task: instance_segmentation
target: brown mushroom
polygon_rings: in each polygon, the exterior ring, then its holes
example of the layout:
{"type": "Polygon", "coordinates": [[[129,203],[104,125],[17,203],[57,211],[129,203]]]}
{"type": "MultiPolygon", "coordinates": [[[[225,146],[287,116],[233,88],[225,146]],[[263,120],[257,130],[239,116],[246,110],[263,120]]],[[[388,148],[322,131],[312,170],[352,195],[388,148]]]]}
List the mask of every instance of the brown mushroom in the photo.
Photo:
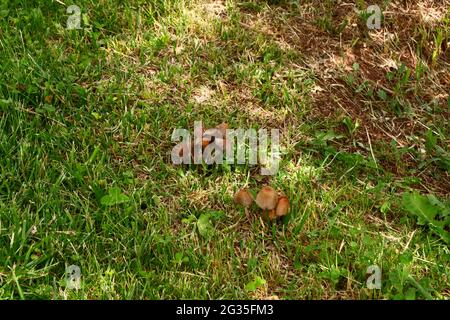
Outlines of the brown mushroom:
{"type": "Polygon", "coordinates": [[[216,142],[219,146],[220,145],[219,141],[222,140],[221,142],[222,150],[226,150],[227,146],[226,131],[227,131],[229,127],[227,123],[222,123],[216,127],[219,131],[221,133],[222,137],[221,139],[215,139],[218,141],[216,142]]]}
{"type": "Polygon", "coordinates": [[[245,188],[240,190],[235,194],[234,201],[237,203],[245,207],[249,207],[252,204],[253,200],[253,199],[249,191],[245,188]]]}
{"type": "Polygon", "coordinates": [[[215,128],[218,129],[221,134],[224,140],[226,136],[226,131],[229,127],[227,123],[222,123],[215,128]]]}
{"type": "Polygon", "coordinates": [[[228,124],[224,123],[221,123],[221,124],[217,126],[214,128],[208,129],[203,131],[202,146],[204,148],[211,143],[215,142],[217,140],[223,140],[225,143],[226,137],[226,131],[228,128],[228,124]]]}
{"type": "Polygon", "coordinates": [[[247,189],[245,188],[240,190],[235,194],[234,199],[235,202],[243,206],[245,214],[248,220],[250,220],[250,218],[248,212],[248,207],[250,207],[253,202],[253,199],[251,195],[247,189]]]}
{"type": "Polygon", "coordinates": [[[278,203],[276,209],[276,217],[280,217],[284,216],[288,213],[290,208],[290,204],[288,198],[285,196],[281,196],[278,201],[278,203]]]}
{"type": "Polygon", "coordinates": [[[211,137],[208,133],[209,130],[212,130],[210,129],[205,129],[203,126],[202,129],[202,137],[201,141],[202,149],[203,151],[211,142],[211,137]]]}
{"type": "Polygon", "coordinates": [[[263,211],[263,216],[265,212],[265,211],[269,209],[269,218],[275,214],[272,211],[276,208],[278,200],[278,195],[274,189],[268,186],[264,186],[257,195],[255,202],[263,211]]]}
{"type": "Polygon", "coordinates": [[[202,143],[202,150],[204,150],[210,143],[211,142],[209,138],[205,137],[203,137],[202,140],[201,145],[202,143]]]}

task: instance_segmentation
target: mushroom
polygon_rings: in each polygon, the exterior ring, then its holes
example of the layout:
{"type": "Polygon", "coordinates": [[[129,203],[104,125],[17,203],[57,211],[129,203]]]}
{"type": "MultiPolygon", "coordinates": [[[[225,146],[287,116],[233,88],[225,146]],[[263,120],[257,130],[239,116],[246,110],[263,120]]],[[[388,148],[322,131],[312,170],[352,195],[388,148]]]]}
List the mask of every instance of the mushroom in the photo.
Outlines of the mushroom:
{"type": "Polygon", "coordinates": [[[248,207],[250,207],[253,202],[253,199],[251,195],[247,189],[245,188],[240,190],[235,194],[234,199],[235,202],[243,206],[245,214],[248,220],[250,220],[250,218],[248,212],[248,207]]]}
{"type": "Polygon", "coordinates": [[[249,207],[252,204],[253,200],[253,199],[249,191],[245,188],[240,190],[235,194],[234,201],[237,203],[245,207],[249,207]]]}
{"type": "Polygon", "coordinates": [[[221,124],[217,126],[214,128],[208,129],[203,131],[202,146],[204,148],[211,143],[213,143],[217,140],[223,140],[223,144],[225,143],[226,137],[226,131],[228,128],[228,124],[226,123],[221,123],[221,124]]]}
{"type": "Polygon", "coordinates": [[[227,131],[229,127],[227,123],[222,123],[215,128],[221,133],[223,142],[222,145],[224,149],[226,145],[226,131],[227,131]]]}
{"type": "Polygon", "coordinates": [[[210,143],[210,139],[204,136],[202,139],[201,143],[202,145],[202,150],[204,150],[210,143]]]}
{"type": "Polygon", "coordinates": [[[221,134],[223,138],[224,140],[226,136],[226,131],[229,127],[227,123],[223,122],[225,123],[222,123],[216,127],[221,134]]]}
{"type": "Polygon", "coordinates": [[[278,202],[275,213],[276,213],[276,217],[280,217],[284,216],[288,213],[290,208],[290,204],[288,198],[285,196],[281,196],[278,201],[278,202]]]}
{"type": "Polygon", "coordinates": [[[209,130],[212,130],[210,129],[205,129],[203,126],[202,129],[202,135],[201,142],[202,150],[204,150],[211,142],[211,137],[208,133],[209,130]]]}
{"type": "Polygon", "coordinates": [[[265,212],[265,211],[269,209],[269,218],[273,217],[274,215],[274,209],[276,208],[278,200],[278,195],[274,189],[268,186],[264,186],[257,195],[255,202],[263,211],[263,216],[265,212]]]}

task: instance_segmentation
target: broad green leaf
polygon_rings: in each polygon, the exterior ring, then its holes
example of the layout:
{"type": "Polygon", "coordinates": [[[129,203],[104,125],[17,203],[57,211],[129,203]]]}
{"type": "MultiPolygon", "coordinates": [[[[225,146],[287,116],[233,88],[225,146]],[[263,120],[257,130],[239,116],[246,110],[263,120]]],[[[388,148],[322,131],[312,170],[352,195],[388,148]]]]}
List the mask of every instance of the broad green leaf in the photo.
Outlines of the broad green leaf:
{"type": "Polygon", "coordinates": [[[449,209],[446,205],[442,204],[435,196],[431,195],[427,197],[423,196],[416,192],[412,193],[403,193],[403,205],[406,210],[417,216],[419,225],[428,225],[431,230],[442,238],[446,243],[450,243],[450,233],[445,228],[450,225],[450,218],[448,213],[449,209]]]}
{"type": "Polygon", "coordinates": [[[185,256],[184,255],[182,252],[177,252],[175,255],[174,263],[175,262],[177,264],[181,264],[187,262],[189,262],[189,258],[185,256]]]}
{"type": "Polygon", "coordinates": [[[258,276],[254,278],[256,279],[246,284],[245,289],[247,291],[255,291],[260,287],[264,286],[265,283],[266,285],[266,280],[258,276]]]}
{"type": "Polygon", "coordinates": [[[181,262],[183,259],[183,253],[181,252],[177,252],[175,255],[175,259],[177,262],[181,262]]]}
{"type": "Polygon", "coordinates": [[[182,221],[184,223],[189,224],[195,221],[196,221],[196,219],[195,215],[191,214],[186,218],[183,218],[182,221]]]}
{"type": "Polygon", "coordinates": [[[424,225],[428,223],[432,223],[436,216],[438,212],[438,207],[431,204],[427,197],[423,196],[416,192],[412,193],[403,193],[403,204],[406,210],[413,214],[418,216],[418,222],[420,225],[424,225]]]}
{"type": "Polygon", "coordinates": [[[111,188],[108,195],[103,196],[101,199],[101,204],[107,206],[112,206],[126,202],[130,201],[129,197],[122,193],[120,189],[118,188],[111,188]]]}
{"type": "Polygon", "coordinates": [[[252,282],[247,283],[245,287],[245,290],[248,291],[255,291],[256,289],[256,285],[254,281],[250,281],[252,282]]]}
{"type": "Polygon", "coordinates": [[[201,214],[197,222],[197,227],[199,232],[202,237],[207,238],[211,237],[214,231],[214,229],[210,221],[210,216],[207,214],[201,214]]]}
{"type": "Polygon", "coordinates": [[[266,285],[266,280],[258,276],[255,279],[255,283],[257,287],[260,287],[264,285],[265,283],[266,285]]]}

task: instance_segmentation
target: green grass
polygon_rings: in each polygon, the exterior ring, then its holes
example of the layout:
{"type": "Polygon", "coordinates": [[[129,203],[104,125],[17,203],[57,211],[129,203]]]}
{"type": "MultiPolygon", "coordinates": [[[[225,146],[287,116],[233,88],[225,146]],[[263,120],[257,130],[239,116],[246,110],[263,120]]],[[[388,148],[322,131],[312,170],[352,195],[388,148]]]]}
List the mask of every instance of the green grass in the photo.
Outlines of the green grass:
{"type": "MultiPolygon", "coordinates": [[[[418,25],[407,29],[414,35],[413,50],[421,63],[416,69],[406,66],[374,78],[367,63],[327,72],[329,65],[313,66],[324,49],[344,58],[346,50],[332,48],[330,42],[343,40],[349,48],[360,48],[362,43],[381,51],[355,13],[356,30],[349,34],[350,23],[334,11],[337,1],[229,1],[223,2],[159,0],[95,1],[77,0],[83,15],[82,30],[66,30],[67,8],[61,1],[0,1],[0,299],[268,299],[366,299],[370,293],[366,289],[366,270],[371,264],[382,267],[382,296],[387,299],[450,298],[450,253],[448,245],[402,205],[402,193],[416,190],[422,194],[434,194],[449,209],[449,98],[445,88],[445,68],[449,65],[448,52],[437,48],[449,41],[448,16],[436,26],[418,25]],[[198,119],[211,127],[225,121],[233,128],[279,128],[282,133],[282,159],[279,172],[271,178],[261,177],[255,169],[247,166],[175,166],[170,163],[171,135],[174,128],[192,129],[198,119]],[[249,224],[243,211],[233,203],[233,193],[247,185],[256,190],[266,183],[286,193],[293,209],[284,221],[273,225],[255,217],[249,224]],[[82,273],[81,291],[66,289],[65,270],[70,265],[79,265],[82,273]],[[327,40],[311,51],[307,45],[310,30],[327,40]],[[111,190],[126,195],[119,204],[104,202],[111,190]],[[197,229],[203,222],[212,229],[207,234],[197,229]],[[434,39],[436,47],[424,47],[434,39]]],[[[402,62],[401,48],[407,48],[401,37],[388,44],[393,61],[402,62]]],[[[401,29],[391,17],[384,17],[387,26],[401,29]]]]}

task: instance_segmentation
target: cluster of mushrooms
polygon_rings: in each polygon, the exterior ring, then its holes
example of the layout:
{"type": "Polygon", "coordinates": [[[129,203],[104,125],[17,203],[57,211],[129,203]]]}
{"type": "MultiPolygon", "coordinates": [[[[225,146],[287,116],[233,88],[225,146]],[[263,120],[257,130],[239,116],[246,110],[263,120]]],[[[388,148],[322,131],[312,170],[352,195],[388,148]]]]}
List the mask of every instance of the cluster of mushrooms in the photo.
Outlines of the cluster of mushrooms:
{"type": "MultiPolygon", "coordinates": [[[[222,145],[222,148],[225,148],[226,142],[226,131],[229,127],[227,123],[222,123],[217,126],[213,128],[206,129],[202,127],[202,137],[201,141],[202,151],[210,144],[222,145]]],[[[194,154],[194,148],[195,144],[200,142],[194,141],[187,141],[186,144],[187,149],[191,151],[191,158],[194,154]]],[[[183,155],[183,149],[180,149],[178,154],[181,158],[183,155]]]]}
{"type": "Polygon", "coordinates": [[[264,186],[259,192],[254,200],[247,188],[242,189],[237,192],[234,197],[234,201],[244,207],[245,213],[248,219],[249,219],[248,209],[254,201],[258,207],[262,209],[263,217],[268,216],[269,220],[275,220],[286,215],[289,211],[290,205],[288,198],[282,194],[278,194],[272,187],[268,186],[264,186]]]}
{"type": "MultiPolygon", "coordinates": [[[[265,186],[258,192],[255,201],[247,188],[243,188],[236,193],[233,200],[244,207],[245,213],[250,222],[248,210],[254,201],[258,207],[262,209],[262,216],[267,217],[271,220],[275,220],[286,215],[290,209],[290,204],[288,198],[282,193],[277,193],[271,186],[265,186]]],[[[209,144],[220,144],[225,147],[226,141],[226,131],[229,127],[227,123],[222,123],[215,127],[216,128],[206,129],[202,128],[202,136],[201,145],[203,151],[209,144]]],[[[195,143],[199,143],[199,141],[188,141],[186,144],[187,150],[191,150],[191,157],[193,156],[195,143]]],[[[183,148],[179,152],[179,156],[183,156],[183,148]]]]}

